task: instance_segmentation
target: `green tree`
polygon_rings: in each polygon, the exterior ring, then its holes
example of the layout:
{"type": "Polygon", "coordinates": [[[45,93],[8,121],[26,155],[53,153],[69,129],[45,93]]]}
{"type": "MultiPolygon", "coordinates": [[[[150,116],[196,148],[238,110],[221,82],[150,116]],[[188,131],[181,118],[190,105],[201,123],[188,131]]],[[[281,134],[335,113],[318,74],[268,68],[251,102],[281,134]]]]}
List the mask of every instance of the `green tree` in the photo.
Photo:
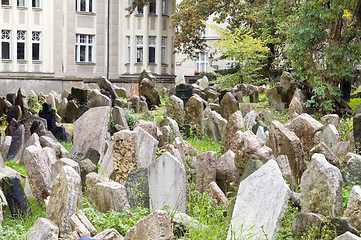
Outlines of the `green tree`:
{"type": "Polygon", "coordinates": [[[335,0],[331,1],[319,0],[306,0],[301,2],[297,9],[297,13],[294,17],[294,22],[289,31],[287,42],[288,46],[287,51],[287,56],[291,61],[296,76],[302,81],[310,83],[313,87],[314,96],[309,102],[309,106],[313,106],[328,111],[334,111],[340,95],[339,86],[340,82],[348,80],[352,76],[356,65],[360,64],[361,57],[360,28],[361,1],[349,0],[335,0]]]}

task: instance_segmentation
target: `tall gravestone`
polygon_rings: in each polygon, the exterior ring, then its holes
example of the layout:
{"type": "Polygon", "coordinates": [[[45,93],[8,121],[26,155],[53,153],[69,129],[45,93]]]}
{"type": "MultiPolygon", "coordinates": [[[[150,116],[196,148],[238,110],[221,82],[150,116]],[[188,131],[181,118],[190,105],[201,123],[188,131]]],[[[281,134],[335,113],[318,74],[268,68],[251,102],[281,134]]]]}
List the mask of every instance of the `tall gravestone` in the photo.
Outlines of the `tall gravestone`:
{"type": "Polygon", "coordinates": [[[25,143],[25,129],[24,125],[20,125],[11,135],[12,139],[10,147],[7,155],[7,159],[15,159],[19,157],[22,151],[23,147],[25,143]]]}
{"type": "Polygon", "coordinates": [[[192,96],[193,93],[192,88],[191,86],[183,84],[181,84],[176,86],[176,93],[175,95],[179,98],[183,100],[183,104],[185,105],[192,96]]]}
{"type": "Polygon", "coordinates": [[[136,170],[134,169],[129,173],[125,185],[129,203],[131,207],[132,208],[136,208],[134,207],[141,206],[147,208],[149,208],[149,192],[148,173],[148,169],[146,168],[141,168],[136,170]]]}
{"type": "Polygon", "coordinates": [[[139,153],[139,161],[142,167],[149,167],[150,164],[155,160],[158,144],[159,143],[156,139],[143,129],[141,127],[137,127],[133,130],[138,133],[137,134],[137,138],[139,153]]]}
{"type": "Polygon", "coordinates": [[[56,114],[54,109],[51,109],[51,105],[47,103],[44,103],[42,106],[42,110],[39,111],[39,117],[44,118],[46,121],[48,130],[52,132],[55,138],[60,139],[58,140],[66,141],[65,129],[63,127],[59,126],[56,125],[56,114]]]}
{"type": "Polygon", "coordinates": [[[153,164],[149,166],[148,172],[149,186],[150,208],[151,212],[155,210],[160,209],[165,205],[167,205],[173,209],[171,210],[185,212],[187,204],[187,174],[183,168],[180,162],[173,156],[170,153],[166,152],[156,160],[153,164]]]}

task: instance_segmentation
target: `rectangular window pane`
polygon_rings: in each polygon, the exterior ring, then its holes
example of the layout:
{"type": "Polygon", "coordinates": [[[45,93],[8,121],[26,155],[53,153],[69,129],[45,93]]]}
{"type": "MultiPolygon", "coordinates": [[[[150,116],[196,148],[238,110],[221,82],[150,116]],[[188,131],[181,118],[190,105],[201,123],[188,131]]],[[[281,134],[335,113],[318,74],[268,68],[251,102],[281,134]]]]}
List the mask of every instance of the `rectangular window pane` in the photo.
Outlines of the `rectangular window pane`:
{"type": "Polygon", "coordinates": [[[25,0],[17,0],[17,6],[20,7],[25,7],[25,0]]]}
{"type": "Polygon", "coordinates": [[[32,46],[32,60],[40,60],[40,44],[38,43],[33,43],[32,46]]]}
{"type": "Polygon", "coordinates": [[[155,61],[155,47],[149,47],[149,63],[154,63],[155,61]]]}
{"type": "Polygon", "coordinates": [[[86,47],[84,46],[80,46],[80,59],[78,59],[82,62],[86,61],[85,60],[86,52],[86,47]]]}
{"type": "Polygon", "coordinates": [[[32,7],[35,8],[40,8],[40,0],[32,0],[32,7]]]}
{"type": "Polygon", "coordinates": [[[89,12],[93,12],[93,6],[92,8],[93,3],[92,5],[93,1],[94,0],[89,0],[89,12]]]}
{"type": "Polygon", "coordinates": [[[92,51],[93,47],[91,46],[89,46],[88,49],[88,62],[92,62],[92,51]]]}
{"type": "Polygon", "coordinates": [[[81,0],[80,5],[80,11],[86,11],[86,0],[81,0]]]}
{"type": "Polygon", "coordinates": [[[17,59],[20,60],[25,60],[25,43],[21,42],[18,42],[17,45],[17,59]]]}
{"type": "Polygon", "coordinates": [[[10,0],[2,0],[1,3],[3,6],[9,6],[10,4],[10,0]]]}
{"type": "Polygon", "coordinates": [[[149,5],[149,13],[152,14],[156,14],[156,1],[154,0],[150,0],[149,5]]]}
{"type": "Polygon", "coordinates": [[[2,59],[5,60],[9,60],[10,58],[10,42],[2,42],[2,48],[1,46],[2,54],[2,59]]]}
{"type": "Polygon", "coordinates": [[[167,15],[167,0],[162,0],[162,15],[167,15]]]}
{"type": "Polygon", "coordinates": [[[141,47],[137,47],[137,62],[139,63],[143,61],[143,48],[141,47]]]}

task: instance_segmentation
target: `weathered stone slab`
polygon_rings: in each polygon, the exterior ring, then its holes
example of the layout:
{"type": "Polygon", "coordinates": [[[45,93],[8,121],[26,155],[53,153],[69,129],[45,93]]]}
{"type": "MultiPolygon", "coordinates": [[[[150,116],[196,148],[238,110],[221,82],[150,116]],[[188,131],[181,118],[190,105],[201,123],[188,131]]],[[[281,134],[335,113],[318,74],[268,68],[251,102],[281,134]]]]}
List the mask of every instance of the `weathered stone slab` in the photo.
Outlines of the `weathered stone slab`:
{"type": "Polygon", "coordinates": [[[275,160],[270,160],[250,176],[240,183],[236,201],[232,217],[231,225],[228,234],[227,240],[236,239],[240,237],[242,225],[245,234],[250,233],[255,234],[255,238],[262,238],[272,239],[277,232],[281,221],[287,208],[288,200],[291,192],[284,180],[277,164],[275,160]]]}
{"type": "Polygon", "coordinates": [[[90,108],[99,107],[105,107],[103,106],[111,107],[112,103],[111,99],[108,97],[102,94],[100,94],[95,96],[90,99],[88,105],[90,108]]]}
{"type": "Polygon", "coordinates": [[[181,164],[175,157],[170,154],[166,152],[156,160],[153,164],[149,166],[148,173],[149,188],[150,206],[151,211],[157,210],[162,208],[162,206],[167,205],[173,210],[177,210],[182,212],[186,212],[187,200],[187,188],[188,184],[187,175],[181,164]]]}
{"type": "Polygon", "coordinates": [[[173,233],[172,228],[171,219],[167,212],[162,210],[156,210],[141,220],[137,222],[135,226],[130,229],[126,234],[124,239],[127,240],[172,240],[173,238],[173,233]]]}
{"type": "Polygon", "coordinates": [[[209,196],[216,200],[219,205],[222,205],[227,203],[228,201],[227,197],[226,197],[224,192],[220,189],[216,182],[212,181],[208,186],[209,192],[209,196]]]}
{"type": "Polygon", "coordinates": [[[334,239],[335,240],[361,240],[361,238],[354,234],[350,232],[347,232],[343,234],[334,239]]]}
{"type": "Polygon", "coordinates": [[[104,156],[99,162],[100,168],[99,166],[98,172],[102,175],[112,179],[115,177],[114,174],[113,152],[113,145],[114,147],[113,141],[107,141],[107,150],[104,156]]]}
{"type": "Polygon", "coordinates": [[[337,167],[340,167],[340,164],[338,158],[324,142],[322,142],[320,143],[310,150],[310,154],[319,153],[323,154],[326,158],[328,162],[337,167]]]}
{"type": "Polygon", "coordinates": [[[302,213],[297,213],[294,218],[292,224],[293,234],[297,237],[301,238],[303,236],[307,236],[307,233],[314,227],[318,227],[320,230],[324,220],[326,220],[326,218],[320,214],[304,212],[300,212],[302,213]]]}
{"type": "Polygon", "coordinates": [[[251,111],[245,115],[244,120],[244,129],[247,130],[252,130],[253,126],[255,126],[257,124],[257,120],[259,117],[258,118],[258,113],[253,110],[251,111]]]}
{"type": "Polygon", "coordinates": [[[341,133],[341,124],[340,117],[336,114],[330,114],[326,115],[321,118],[321,122],[326,126],[330,124],[334,125],[339,133],[341,133]]]}
{"type": "Polygon", "coordinates": [[[134,132],[138,133],[137,134],[137,140],[140,166],[145,168],[149,167],[149,165],[153,163],[156,157],[157,148],[159,142],[147,132],[139,126],[134,129],[134,132]]]}
{"type": "Polygon", "coordinates": [[[93,237],[94,239],[109,240],[124,240],[124,238],[116,229],[112,228],[105,230],[102,232],[93,237]]]}
{"type": "Polygon", "coordinates": [[[201,153],[197,155],[196,170],[196,185],[198,189],[201,193],[205,192],[210,182],[215,181],[216,181],[217,161],[217,153],[213,151],[209,151],[207,152],[201,153]]]}
{"type": "Polygon", "coordinates": [[[55,179],[59,174],[64,166],[68,166],[72,167],[80,176],[80,168],[78,163],[70,159],[66,158],[62,158],[58,160],[51,166],[51,170],[53,181],[55,180],[55,179]]]}
{"type": "Polygon", "coordinates": [[[97,231],[93,225],[84,214],[82,211],[82,210],[79,209],[76,213],[71,216],[70,221],[72,231],[76,231],[80,237],[87,238],[89,238],[97,234],[97,231]]]}
{"type": "Polygon", "coordinates": [[[235,164],[237,168],[240,175],[242,174],[251,154],[258,156],[263,163],[265,163],[270,160],[275,158],[272,153],[272,149],[266,146],[263,141],[258,138],[251,130],[249,130],[243,133],[240,131],[237,132],[235,138],[237,138],[236,143],[237,141],[237,148],[235,154],[235,164]]]}
{"type": "Polygon", "coordinates": [[[16,159],[20,157],[22,157],[21,156],[25,142],[25,127],[22,125],[21,125],[17,128],[18,129],[11,134],[12,139],[10,147],[7,155],[7,159],[16,159]]]}
{"type": "Polygon", "coordinates": [[[243,181],[245,179],[254,172],[262,166],[263,166],[264,163],[260,160],[258,156],[252,154],[251,153],[250,158],[247,163],[241,176],[240,181],[243,181]]]}
{"type": "Polygon", "coordinates": [[[327,145],[331,147],[335,146],[340,140],[340,135],[338,131],[334,125],[330,124],[323,129],[321,136],[321,141],[325,143],[327,145]]]}
{"type": "Polygon", "coordinates": [[[340,170],[336,167],[330,164],[322,154],[315,153],[312,157],[311,163],[307,169],[303,174],[300,185],[301,197],[301,207],[304,212],[312,212],[321,214],[325,216],[342,216],[343,211],[342,178],[340,170]]]}
{"type": "Polygon", "coordinates": [[[230,184],[234,181],[237,186],[240,180],[240,176],[234,162],[235,154],[233,151],[229,150],[226,153],[219,157],[219,158],[217,162],[216,179],[217,184],[222,190],[225,194],[231,190],[230,184]]]}
{"type": "Polygon", "coordinates": [[[198,125],[201,130],[202,128],[202,121],[204,117],[204,113],[203,100],[197,95],[193,95],[188,101],[185,106],[185,123],[188,124],[193,124],[198,125]]]}
{"type": "Polygon", "coordinates": [[[53,183],[49,201],[47,206],[46,213],[46,218],[54,222],[59,228],[59,235],[62,237],[71,232],[70,217],[75,213],[78,207],[80,207],[82,197],[81,186],[81,180],[79,175],[72,167],[68,166],[64,166],[58,176],[53,183]]]}
{"type": "Polygon", "coordinates": [[[129,130],[129,127],[125,117],[124,109],[120,107],[116,106],[113,109],[112,113],[113,119],[115,125],[118,124],[124,128],[124,129],[129,130]]]}
{"type": "Polygon", "coordinates": [[[1,154],[4,159],[7,159],[7,156],[11,145],[12,137],[10,136],[5,136],[5,137],[1,145],[1,154]]]}
{"type": "Polygon", "coordinates": [[[227,123],[227,120],[223,118],[220,114],[214,111],[211,111],[211,112],[208,116],[203,119],[203,124],[205,133],[207,136],[215,141],[222,141],[224,137],[227,123]]]}
{"type": "Polygon", "coordinates": [[[121,130],[113,135],[113,160],[115,177],[116,181],[122,184],[125,184],[126,178],[130,171],[134,169],[138,169],[140,165],[139,159],[139,155],[138,138],[137,132],[133,131],[125,130],[121,130]]]}
{"type": "Polygon", "coordinates": [[[361,183],[361,158],[359,155],[355,155],[348,160],[346,165],[342,171],[342,177],[344,182],[346,186],[360,185],[361,183]]]}
{"type": "Polygon", "coordinates": [[[42,206],[45,202],[45,200],[50,194],[52,182],[52,178],[51,171],[48,165],[47,160],[48,157],[42,148],[36,147],[35,145],[31,145],[24,150],[23,159],[25,168],[32,192],[39,206],[42,206]]]}
{"type": "Polygon", "coordinates": [[[35,222],[33,226],[31,227],[27,233],[27,240],[57,240],[58,238],[59,232],[59,228],[51,221],[45,218],[38,218],[35,222]]]}
{"type": "Polygon", "coordinates": [[[148,169],[146,168],[141,168],[137,170],[133,169],[128,175],[125,185],[126,190],[129,203],[131,208],[136,208],[134,207],[141,206],[147,208],[149,208],[149,192],[148,173],[148,169]]]}
{"type": "Polygon", "coordinates": [[[361,203],[361,190],[360,186],[356,185],[352,187],[352,190],[349,196],[347,207],[344,213],[344,216],[349,218],[350,221],[352,225],[353,226],[359,231],[361,231],[361,213],[360,209],[361,203]]]}
{"type": "Polygon", "coordinates": [[[292,174],[299,184],[302,174],[306,170],[307,166],[305,160],[305,156],[303,146],[300,140],[295,133],[287,129],[284,125],[277,121],[272,121],[271,124],[269,138],[269,144],[272,148],[273,152],[276,156],[281,155],[287,155],[292,174]]]}
{"type": "Polygon", "coordinates": [[[46,147],[48,147],[54,149],[55,153],[58,159],[59,158],[64,158],[68,156],[69,154],[67,150],[55,139],[51,137],[45,136],[41,136],[39,139],[41,146],[45,148],[46,147]]]}
{"type": "Polygon", "coordinates": [[[223,118],[227,119],[228,121],[228,117],[238,110],[238,102],[230,92],[227,92],[223,97],[221,101],[220,102],[220,112],[223,118]]]}
{"type": "Polygon", "coordinates": [[[71,149],[70,154],[77,152],[82,152],[84,155],[90,147],[96,150],[100,153],[100,158],[102,158],[104,154],[105,148],[105,142],[109,137],[108,129],[110,118],[110,107],[96,107],[90,109],[81,116],[74,124],[73,148],[71,149]]]}

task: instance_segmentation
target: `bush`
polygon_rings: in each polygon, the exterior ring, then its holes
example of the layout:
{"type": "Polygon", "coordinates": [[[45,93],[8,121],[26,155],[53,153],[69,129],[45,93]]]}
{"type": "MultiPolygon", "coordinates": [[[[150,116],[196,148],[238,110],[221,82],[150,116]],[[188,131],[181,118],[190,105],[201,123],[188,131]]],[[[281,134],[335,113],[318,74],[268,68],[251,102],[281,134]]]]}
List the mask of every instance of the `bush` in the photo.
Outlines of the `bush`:
{"type": "Polygon", "coordinates": [[[361,98],[354,98],[350,99],[350,102],[348,103],[350,107],[353,111],[355,111],[357,107],[361,104],[361,98]]]}
{"type": "Polygon", "coordinates": [[[127,123],[131,131],[132,130],[133,130],[135,126],[138,122],[138,118],[135,114],[133,109],[129,110],[125,108],[124,107],[124,112],[127,123]]]}

